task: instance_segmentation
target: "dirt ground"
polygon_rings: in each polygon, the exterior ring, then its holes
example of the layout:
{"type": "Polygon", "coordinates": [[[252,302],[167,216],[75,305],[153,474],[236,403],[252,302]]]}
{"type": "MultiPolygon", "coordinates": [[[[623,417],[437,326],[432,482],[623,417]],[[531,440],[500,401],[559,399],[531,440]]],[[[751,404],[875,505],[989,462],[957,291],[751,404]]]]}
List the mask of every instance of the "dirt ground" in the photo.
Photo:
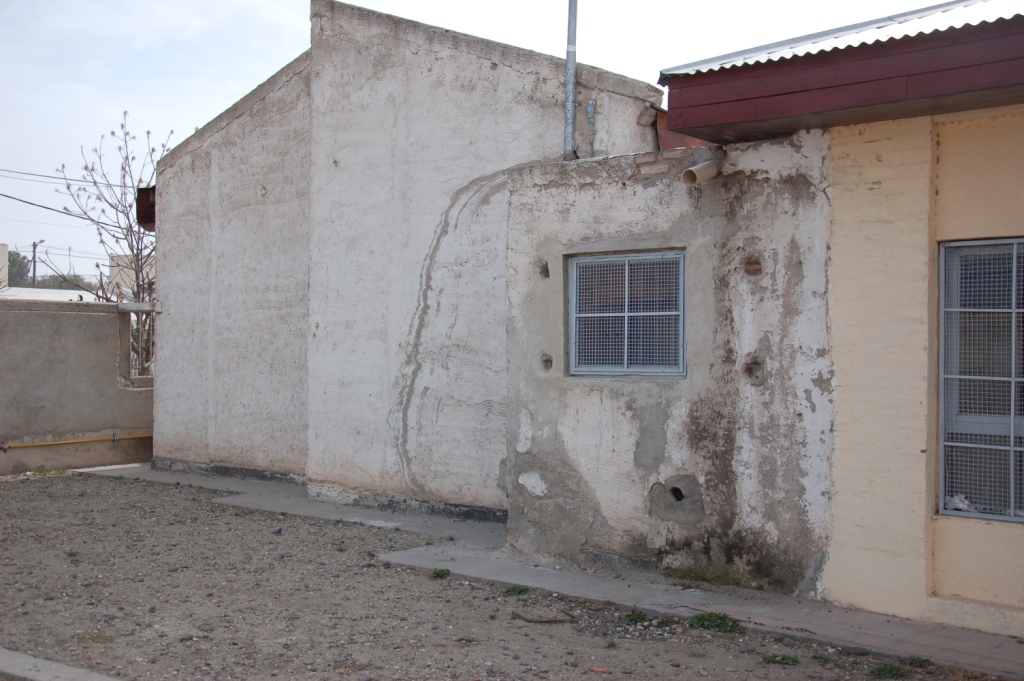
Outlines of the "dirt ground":
{"type": "Polygon", "coordinates": [[[991,678],[918,660],[900,660],[755,632],[721,633],[619,611],[611,606],[489,583],[391,566],[376,556],[424,544],[426,538],[396,530],[232,508],[210,502],[225,493],[142,481],[73,474],[0,477],[0,647],[121,678],[142,679],[595,679],[836,679],[917,678],[954,681],[991,678]]]}

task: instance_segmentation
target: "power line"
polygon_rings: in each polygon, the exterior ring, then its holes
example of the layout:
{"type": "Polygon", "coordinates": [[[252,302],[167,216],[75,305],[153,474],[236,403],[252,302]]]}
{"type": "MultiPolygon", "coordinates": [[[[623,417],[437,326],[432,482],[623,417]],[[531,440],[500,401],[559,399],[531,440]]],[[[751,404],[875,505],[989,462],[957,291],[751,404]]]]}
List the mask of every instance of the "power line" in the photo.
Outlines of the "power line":
{"type": "MultiPolygon", "coordinates": [[[[52,185],[64,185],[64,182],[57,180],[53,180],[33,179],[25,177],[14,177],[0,173],[0,178],[21,181],[25,181],[35,183],[40,183],[52,185]]],[[[76,181],[67,181],[70,182],[74,182],[77,184],[83,184],[76,181]]]]}
{"type": "MultiPolygon", "coordinates": [[[[69,255],[68,249],[48,248],[42,251],[43,255],[51,259],[68,256],[76,258],[87,259],[107,259],[110,257],[106,254],[94,253],[72,249],[69,255]]],[[[27,254],[31,253],[31,248],[27,247],[13,249],[22,254],[27,254]]]]}
{"type": "Polygon", "coordinates": [[[123,229],[121,226],[92,219],[88,217],[67,212],[38,204],[22,199],[5,194],[0,193],[0,197],[6,198],[39,208],[55,212],[67,216],[85,220],[98,224],[118,229],[123,229]]]}
{"type": "Polygon", "coordinates": [[[89,226],[76,224],[69,224],[51,223],[10,218],[0,217],[0,220],[11,222],[52,226],[56,226],[64,228],[83,229],[91,229],[89,226]]]}
{"type": "MultiPolygon", "coordinates": [[[[39,178],[44,178],[50,180],[58,180],[57,184],[63,184],[66,182],[91,186],[95,183],[85,180],[66,179],[65,177],[52,175],[47,175],[7,169],[0,169],[0,173],[8,173],[18,175],[22,175],[39,178]]],[[[106,182],[99,182],[95,184],[105,185],[109,187],[128,188],[124,185],[117,185],[106,182]]],[[[22,178],[7,178],[10,179],[24,179],[22,178]]],[[[38,180],[23,180],[26,181],[40,181],[38,180]]]]}

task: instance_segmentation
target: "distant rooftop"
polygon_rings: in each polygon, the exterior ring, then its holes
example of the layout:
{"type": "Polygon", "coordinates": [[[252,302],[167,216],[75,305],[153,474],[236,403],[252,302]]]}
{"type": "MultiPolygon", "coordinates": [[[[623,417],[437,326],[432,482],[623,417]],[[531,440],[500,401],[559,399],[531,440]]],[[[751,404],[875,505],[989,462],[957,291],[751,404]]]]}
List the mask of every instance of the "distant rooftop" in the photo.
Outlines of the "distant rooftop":
{"type": "Polygon", "coordinates": [[[670,77],[715,71],[732,67],[783,60],[788,58],[940,31],[970,25],[974,26],[1024,14],[1024,3],[1020,0],[957,0],[905,13],[749,49],[667,69],[661,72],[663,83],[670,77]]]}

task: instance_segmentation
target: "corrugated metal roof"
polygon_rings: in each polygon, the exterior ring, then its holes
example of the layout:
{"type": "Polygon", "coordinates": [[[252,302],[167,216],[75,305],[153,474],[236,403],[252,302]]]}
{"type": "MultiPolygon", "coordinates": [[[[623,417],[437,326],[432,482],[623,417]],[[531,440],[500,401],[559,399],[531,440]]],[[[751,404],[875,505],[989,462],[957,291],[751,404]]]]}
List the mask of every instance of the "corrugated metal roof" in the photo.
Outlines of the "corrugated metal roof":
{"type": "Polygon", "coordinates": [[[794,57],[934,32],[969,25],[988,23],[1024,14],[1024,0],[957,0],[893,16],[779,42],[663,70],[662,78],[713,71],[726,68],[780,60],[794,57]]]}

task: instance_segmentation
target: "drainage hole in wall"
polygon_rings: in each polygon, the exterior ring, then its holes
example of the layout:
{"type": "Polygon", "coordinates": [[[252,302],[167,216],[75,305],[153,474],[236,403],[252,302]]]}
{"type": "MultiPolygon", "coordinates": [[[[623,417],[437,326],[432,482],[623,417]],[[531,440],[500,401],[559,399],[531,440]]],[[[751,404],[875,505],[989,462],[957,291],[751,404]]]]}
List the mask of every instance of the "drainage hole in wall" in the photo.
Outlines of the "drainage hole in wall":
{"type": "Polygon", "coordinates": [[[553,360],[552,356],[544,352],[541,356],[541,361],[542,365],[545,370],[550,370],[553,364],[553,360]]]}
{"type": "Polygon", "coordinates": [[[549,266],[547,261],[542,261],[539,265],[539,273],[542,278],[550,278],[550,273],[549,266]]]}
{"type": "Polygon", "coordinates": [[[670,487],[670,492],[673,497],[677,502],[682,501],[685,497],[682,491],[679,487],[670,487]]]}

